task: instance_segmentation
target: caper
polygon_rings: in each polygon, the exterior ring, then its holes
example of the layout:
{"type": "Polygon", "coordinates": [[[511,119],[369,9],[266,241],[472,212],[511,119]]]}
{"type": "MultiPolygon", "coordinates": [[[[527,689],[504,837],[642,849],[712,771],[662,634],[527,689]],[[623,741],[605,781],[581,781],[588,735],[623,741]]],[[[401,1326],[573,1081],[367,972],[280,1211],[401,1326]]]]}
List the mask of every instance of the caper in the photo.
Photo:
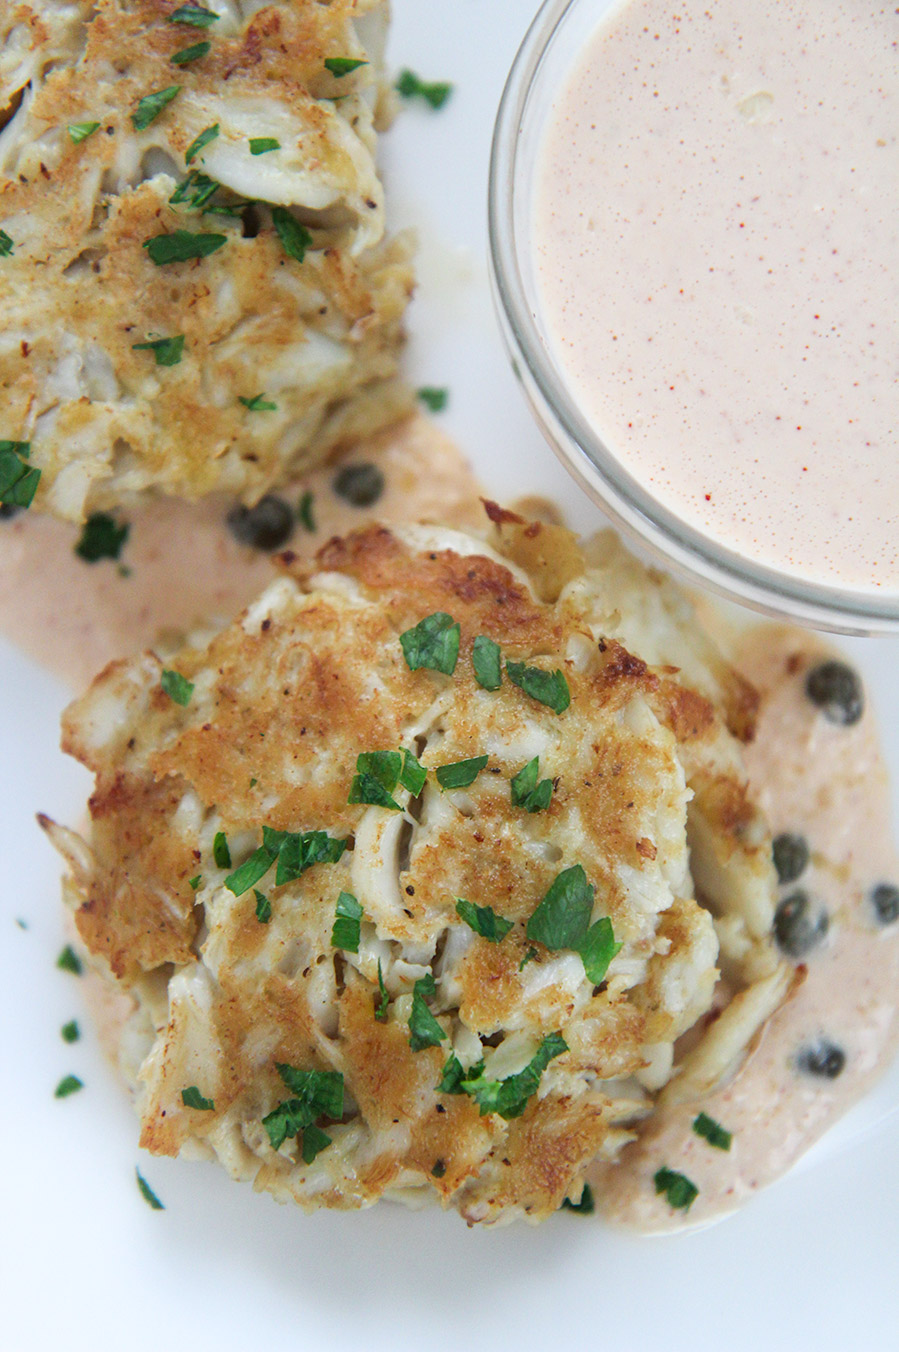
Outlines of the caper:
{"type": "Polygon", "coordinates": [[[831,660],[818,665],[809,672],[806,681],[806,693],[811,702],[820,708],[825,717],[832,723],[848,726],[857,723],[862,716],[864,705],[863,689],[857,673],[844,663],[831,660]]]}
{"type": "Polygon", "coordinates": [[[275,550],[284,544],[291,536],[294,526],[294,515],[289,505],[283,500],[273,495],[265,495],[251,508],[238,504],[228,514],[227,523],[232,533],[240,543],[265,551],[275,550]]]}
{"type": "Polygon", "coordinates": [[[332,484],[334,492],[354,507],[368,507],[377,501],[383,493],[385,484],[384,477],[379,468],[370,462],[361,464],[344,466],[336,475],[332,484]]]}
{"type": "Polygon", "coordinates": [[[790,833],[783,833],[774,838],[773,845],[773,861],[778,877],[778,881],[782,884],[792,882],[799,878],[808,865],[810,854],[808,844],[803,836],[790,833]]]}
{"type": "Polygon", "coordinates": [[[871,898],[879,924],[886,926],[893,923],[899,919],[899,887],[893,884],[881,883],[872,889],[871,898]]]}
{"type": "Polygon", "coordinates": [[[846,1064],[846,1054],[840,1047],[825,1038],[821,1038],[817,1043],[804,1047],[797,1056],[797,1066],[803,1072],[810,1075],[833,1080],[841,1074],[846,1064]]]}
{"type": "Polygon", "coordinates": [[[798,959],[803,957],[826,936],[829,925],[827,913],[822,909],[813,907],[808,894],[800,888],[780,902],[775,912],[773,926],[778,945],[788,956],[798,959]]]}

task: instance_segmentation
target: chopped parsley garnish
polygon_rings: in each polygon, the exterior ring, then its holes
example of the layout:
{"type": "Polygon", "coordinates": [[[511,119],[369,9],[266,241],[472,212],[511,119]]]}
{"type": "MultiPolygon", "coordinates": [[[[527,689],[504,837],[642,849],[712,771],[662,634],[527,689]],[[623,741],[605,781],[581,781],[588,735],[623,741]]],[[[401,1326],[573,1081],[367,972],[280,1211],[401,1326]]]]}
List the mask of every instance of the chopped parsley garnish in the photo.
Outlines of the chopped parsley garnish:
{"type": "Polygon", "coordinates": [[[190,702],[194,689],[194,684],[182,675],[174,670],[164,669],[161,674],[160,683],[163,690],[174,702],[181,706],[187,706],[190,702]]]}
{"type": "Polygon", "coordinates": [[[84,1087],[81,1079],[74,1075],[69,1074],[61,1079],[54,1092],[54,1097],[58,1099],[64,1098],[80,1090],[84,1087]]]}
{"type": "Polygon", "coordinates": [[[457,789],[471,785],[488,763],[489,755],[475,757],[444,765],[436,768],[436,777],[442,789],[457,789]]]}
{"type": "Polygon", "coordinates": [[[460,918],[477,934],[493,943],[500,943],[513,926],[513,922],[499,915],[489,906],[479,906],[461,898],[457,898],[455,909],[460,918]]]}
{"type": "Polygon", "coordinates": [[[662,1167],[654,1175],[656,1194],[666,1194],[669,1205],[673,1208],[688,1211],[693,1202],[698,1195],[698,1188],[683,1174],[672,1170],[667,1167],[662,1167]]]}
{"type": "Polygon", "coordinates": [[[439,1179],[444,1177],[446,1173],[446,1164],[444,1160],[438,1159],[434,1164],[431,1170],[432,1176],[439,1179]]]}
{"type": "Polygon", "coordinates": [[[185,162],[188,166],[206,146],[219,136],[219,124],[213,124],[200,132],[185,152],[185,162]]]}
{"type": "Polygon", "coordinates": [[[444,1066],[442,1078],[437,1088],[440,1093],[467,1093],[478,1103],[481,1117],[494,1112],[508,1120],[521,1116],[539,1085],[542,1074],[552,1060],[569,1049],[560,1032],[555,1032],[546,1036],[530,1062],[520,1071],[502,1080],[493,1080],[485,1077],[483,1060],[465,1072],[454,1054],[444,1066]]]}
{"type": "Polygon", "coordinates": [[[80,1030],[77,1021],[71,1020],[61,1027],[61,1036],[64,1041],[69,1044],[77,1042],[80,1038],[80,1030]]]}
{"type": "Polygon", "coordinates": [[[155,1210],[163,1210],[165,1207],[143,1177],[137,1168],[135,1171],[136,1179],[141,1195],[151,1208],[155,1210]]]}
{"type": "Polygon", "coordinates": [[[341,78],[361,67],[368,65],[367,60],[343,57],[324,59],[324,67],[337,78],[341,78]]]}
{"type": "Polygon", "coordinates": [[[132,350],[146,350],[154,353],[157,366],[171,367],[180,363],[182,357],[185,341],[185,335],[176,335],[171,337],[152,340],[132,345],[132,350]]]}
{"type": "Polygon", "coordinates": [[[573,1202],[568,1198],[563,1199],[562,1208],[578,1214],[587,1215],[592,1215],[595,1210],[595,1203],[593,1193],[589,1184],[584,1184],[580,1198],[577,1203],[573,1202]]]}
{"type": "Polygon", "coordinates": [[[379,958],[378,963],[378,983],[380,998],[375,1008],[375,1019],[380,1022],[386,1022],[388,1017],[389,993],[383,978],[381,962],[379,958]]]}
{"type": "Polygon", "coordinates": [[[68,134],[73,144],[79,144],[95,133],[99,127],[99,122],[93,122],[88,121],[78,123],[68,124],[67,129],[68,134]]]}
{"type": "Polygon", "coordinates": [[[691,1125],[695,1133],[706,1140],[711,1146],[724,1151],[729,1151],[732,1143],[732,1133],[723,1128],[717,1121],[704,1112],[700,1112],[691,1125]]]}
{"type": "Polygon", "coordinates": [[[265,399],[263,392],[252,397],[239,396],[239,402],[250,411],[277,411],[277,403],[265,399]]]}
{"type": "Polygon", "coordinates": [[[487,690],[494,691],[501,687],[502,679],[501,648],[491,638],[479,634],[474,641],[472,652],[472,662],[477,683],[487,690]]]}
{"type": "Polygon", "coordinates": [[[204,1097],[197,1086],[193,1085],[181,1091],[181,1097],[184,1105],[193,1109],[201,1111],[213,1111],[215,1107],[214,1100],[204,1097]]]}
{"type": "Polygon", "coordinates": [[[353,894],[343,891],[339,895],[335,910],[335,919],[331,935],[331,946],[347,952],[358,953],[361,931],[361,922],[363,915],[363,908],[353,894]]]}
{"type": "Polygon", "coordinates": [[[506,661],[506,671],[510,680],[532,698],[560,714],[570,706],[570,691],[565,677],[560,670],[550,672],[521,663],[506,661]]]}
{"type": "Polygon", "coordinates": [[[57,960],[56,965],[59,969],[78,976],[82,974],[83,968],[81,960],[70,945],[66,945],[61,952],[57,960]]]}
{"type": "MultiPolygon", "coordinates": [[[[215,180],[198,170],[191,170],[186,177],[177,187],[169,199],[169,205],[178,205],[185,203],[190,210],[203,211],[212,197],[218,192],[221,185],[215,180]]],[[[208,211],[216,209],[209,206],[208,211]]]]}
{"type": "Polygon", "coordinates": [[[425,668],[438,671],[447,675],[452,675],[457,664],[460,642],[460,625],[444,612],[436,612],[421,620],[418,624],[400,635],[400,642],[407,666],[413,671],[425,668]]]}
{"type": "Polygon", "coordinates": [[[535,756],[510,780],[511,806],[523,808],[531,814],[547,809],[550,803],[554,785],[550,778],[538,782],[539,774],[539,756],[535,756]]]}
{"type": "Polygon", "coordinates": [[[191,4],[185,4],[168,16],[167,22],[204,28],[210,26],[219,20],[219,15],[203,7],[191,4]]]}
{"type": "Polygon", "coordinates": [[[453,87],[451,83],[445,82],[426,82],[409,69],[404,69],[400,74],[395,86],[399,95],[405,99],[421,98],[427,102],[433,110],[438,110],[444,106],[452,93],[453,87]]]}
{"type": "Polygon", "coordinates": [[[221,869],[227,868],[231,868],[232,860],[230,850],[225,832],[218,831],[215,835],[213,843],[213,856],[216,866],[221,869]]]}
{"type": "Polygon", "coordinates": [[[185,65],[203,57],[209,52],[212,44],[208,41],[203,41],[191,45],[179,51],[171,56],[170,60],[171,64],[181,65],[185,65]]]}
{"type": "Polygon", "coordinates": [[[305,530],[311,533],[315,533],[317,528],[313,510],[314,498],[314,494],[308,490],[302,494],[299,502],[297,512],[298,518],[305,530]]]}
{"type": "Polygon", "coordinates": [[[180,92],[182,86],[176,85],[154,92],[143,97],[139,102],[131,118],[134,128],[139,131],[146,129],[160,114],[165,108],[180,92]]]}
{"type": "Polygon", "coordinates": [[[143,246],[147,251],[153,263],[158,266],[205,257],[215,252],[228,241],[225,235],[210,233],[194,233],[179,229],[173,232],[156,236],[144,242],[143,246]]]}
{"type": "Polygon", "coordinates": [[[257,889],[254,889],[254,896],[256,900],[255,914],[258,921],[263,924],[267,924],[271,921],[272,911],[271,902],[267,896],[257,889]]]}
{"type": "Polygon", "coordinates": [[[8,257],[13,253],[14,247],[14,241],[4,230],[0,229],[0,257],[8,257]]]}
{"type": "Polygon", "coordinates": [[[417,390],[417,398],[433,413],[443,412],[447,406],[449,395],[448,389],[435,387],[422,387],[417,390]]]}
{"type": "Polygon", "coordinates": [[[197,891],[202,881],[202,876],[198,874],[188,880],[188,884],[192,891],[197,891]]]}
{"type": "Polygon", "coordinates": [[[266,826],[263,830],[263,844],[225,880],[224,884],[236,897],[244,894],[263,877],[277,860],[276,887],[294,880],[309,868],[318,863],[337,863],[346,849],[347,840],[330,837],[325,831],[311,831],[304,833],[293,833],[274,830],[266,826]]]}
{"type": "Polygon", "coordinates": [[[41,470],[30,467],[27,463],[30,453],[30,442],[0,440],[0,503],[8,506],[26,508],[31,505],[41,476],[41,470]]]}
{"type": "Polygon", "coordinates": [[[392,795],[399,783],[415,797],[419,795],[426,781],[427,771],[407,748],[401,752],[381,751],[362,753],[357,757],[356,774],[353,779],[348,799],[349,804],[369,804],[399,811],[404,810],[392,795]]]}
{"type": "Polygon", "coordinates": [[[538,953],[535,947],[530,947],[523,956],[518,969],[520,972],[532,961],[538,957],[538,953]]]}
{"type": "Polygon", "coordinates": [[[622,946],[614,940],[611,922],[606,916],[590,925],[595,889],[587,880],[582,866],[578,864],[559,873],[527,923],[526,932],[528,939],[541,943],[551,951],[569,949],[580,953],[588,979],[596,986],[602,982],[610,963],[622,946]]]}
{"type": "Polygon", "coordinates": [[[272,220],[285,253],[300,263],[304,261],[306,252],[313,242],[310,232],[299,222],[288,209],[282,206],[274,206],[271,210],[272,220]]]}
{"type": "Polygon", "coordinates": [[[436,995],[436,987],[433,975],[429,974],[414,983],[412,1007],[409,1015],[410,1047],[414,1053],[432,1046],[438,1046],[447,1036],[440,1024],[430,1010],[425,1000],[436,995]]]}
{"type": "Polygon", "coordinates": [[[259,156],[277,150],[281,148],[281,144],[276,138],[270,137],[255,137],[249,139],[249,145],[251,156],[259,156]]]}
{"type": "Polygon", "coordinates": [[[424,788],[427,776],[427,770],[408,749],[404,748],[402,752],[403,761],[400,773],[400,782],[409,791],[413,798],[418,797],[424,788]]]}
{"type": "Polygon", "coordinates": [[[75,553],[86,562],[91,564],[106,558],[118,560],[130,533],[130,525],[126,522],[119,526],[113,517],[105,513],[94,513],[87,519],[79,539],[75,546],[75,553]]]}
{"type": "Polygon", "coordinates": [[[323,1116],[338,1121],[343,1117],[344,1087],[343,1075],[338,1072],[303,1071],[286,1064],[278,1063],[277,1070],[285,1084],[295,1097],[284,1101],[262,1119],[273,1149],[278,1150],[286,1139],[303,1134],[302,1157],[307,1165],[331,1142],[331,1138],[314,1124],[316,1119],[323,1116]]]}

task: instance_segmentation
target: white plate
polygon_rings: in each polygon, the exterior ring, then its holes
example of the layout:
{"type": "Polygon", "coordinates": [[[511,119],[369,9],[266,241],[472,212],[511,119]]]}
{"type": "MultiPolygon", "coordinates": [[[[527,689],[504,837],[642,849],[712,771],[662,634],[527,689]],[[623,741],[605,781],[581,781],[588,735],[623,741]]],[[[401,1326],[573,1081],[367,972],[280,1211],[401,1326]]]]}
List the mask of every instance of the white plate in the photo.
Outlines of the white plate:
{"type": "MultiPolygon", "coordinates": [[[[216,1166],[138,1157],[137,1124],[83,1014],[77,980],[53,967],[62,941],[57,865],[33,820],[38,807],[70,823],[77,820],[89,780],[57,752],[57,723],[66,692],[10,648],[0,651],[0,755],[5,779],[0,837],[2,869],[2,1034],[0,1346],[7,1352],[79,1349],[314,1348],[376,1352],[439,1346],[533,1349],[562,1344],[694,1352],[896,1346],[899,1156],[896,1146],[897,1070],[787,1178],[729,1221],[700,1233],[661,1240],[632,1239],[565,1212],[537,1230],[467,1231],[457,1216],[381,1207],[363,1214],[305,1216],[230,1182],[216,1166]],[[133,1173],[137,1162],[167,1207],[153,1213],[138,1196],[133,1173]],[[52,1087],[68,1071],[85,1079],[83,1093],[55,1102],[52,1087]],[[74,1047],[62,1043],[58,1028],[76,1015],[85,1035],[74,1047]]],[[[415,382],[451,386],[446,422],[498,498],[538,491],[562,501],[579,528],[596,526],[596,514],[570,484],[532,426],[502,354],[487,287],[485,203],[489,134],[504,75],[536,0],[396,0],[392,60],[457,85],[445,111],[409,110],[384,144],[395,223],[415,223],[421,231],[420,294],[412,313],[411,375],[415,382]]],[[[848,644],[880,711],[894,777],[899,773],[899,640],[848,644]]]]}

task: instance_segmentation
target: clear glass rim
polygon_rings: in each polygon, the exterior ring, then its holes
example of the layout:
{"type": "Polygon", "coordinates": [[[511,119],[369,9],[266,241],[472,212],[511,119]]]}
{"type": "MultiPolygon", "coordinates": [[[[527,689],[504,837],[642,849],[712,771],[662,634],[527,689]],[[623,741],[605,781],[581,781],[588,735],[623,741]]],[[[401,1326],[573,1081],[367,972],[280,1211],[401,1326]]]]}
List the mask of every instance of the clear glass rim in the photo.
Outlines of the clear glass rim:
{"type": "Polygon", "coordinates": [[[600,504],[616,525],[647,547],[655,556],[691,581],[766,613],[841,633],[866,634],[899,630],[899,596],[884,598],[830,587],[795,578],[735,553],[689,526],[666,509],[629,474],[591,427],[558,377],[541,339],[528,302],[520,266],[516,221],[516,169],[522,123],[537,76],[549,46],[569,11],[582,0],[544,0],[523,40],[506,81],[493,133],[488,190],[488,220],[491,281],[505,339],[545,407],[538,418],[553,449],[589,497],[600,504]]]}

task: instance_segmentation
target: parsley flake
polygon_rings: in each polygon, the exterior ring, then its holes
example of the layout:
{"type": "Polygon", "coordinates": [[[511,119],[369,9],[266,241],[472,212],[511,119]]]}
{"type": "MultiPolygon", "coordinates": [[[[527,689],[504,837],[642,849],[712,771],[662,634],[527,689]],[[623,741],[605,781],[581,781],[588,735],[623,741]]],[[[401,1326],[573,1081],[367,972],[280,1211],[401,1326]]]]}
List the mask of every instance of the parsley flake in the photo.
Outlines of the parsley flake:
{"type": "Polygon", "coordinates": [[[181,1091],[182,1102],[186,1106],[199,1111],[213,1111],[215,1107],[214,1100],[204,1097],[196,1085],[193,1085],[181,1091]]]}
{"type": "Polygon", "coordinates": [[[405,99],[421,98],[429,104],[432,109],[439,110],[445,105],[453,90],[453,84],[446,82],[426,82],[409,69],[403,69],[396,83],[396,91],[405,99]]]}
{"type": "Polygon", "coordinates": [[[465,1092],[463,1085],[466,1075],[477,1076],[483,1071],[483,1061],[480,1062],[467,1073],[455,1053],[451,1053],[443,1068],[441,1078],[436,1087],[437,1092],[448,1094],[461,1094],[465,1092]]]}
{"type": "Polygon", "coordinates": [[[507,661],[506,670],[510,680],[536,701],[548,707],[559,715],[570,706],[570,691],[565,677],[560,670],[549,672],[539,668],[530,667],[523,663],[507,661]]]}
{"type": "Polygon", "coordinates": [[[396,811],[402,811],[401,805],[393,798],[392,793],[399,781],[401,766],[400,752],[384,751],[361,753],[357,758],[356,767],[357,772],[352,781],[347,803],[373,805],[396,811]]]}
{"type": "Polygon", "coordinates": [[[271,401],[266,400],[263,392],[252,397],[239,396],[239,402],[250,411],[277,411],[277,404],[271,401]]]}
{"type": "Polygon", "coordinates": [[[0,257],[8,257],[13,253],[14,247],[14,241],[4,230],[0,229],[0,257]]]}
{"type": "Polygon", "coordinates": [[[186,707],[190,702],[194,689],[194,684],[182,675],[174,670],[164,669],[161,674],[160,683],[163,690],[176,704],[186,707]]]}
{"type": "Polygon", "coordinates": [[[146,350],[154,353],[157,366],[170,367],[179,364],[182,357],[185,341],[185,335],[176,335],[171,337],[152,340],[132,345],[132,350],[146,350]]]}
{"type": "Polygon", "coordinates": [[[489,906],[479,906],[461,898],[456,898],[456,911],[459,916],[474,932],[492,943],[500,943],[513,926],[513,922],[499,915],[489,906]]]}
{"type": "Polygon", "coordinates": [[[263,827],[263,844],[226,879],[224,885],[236,896],[242,895],[257,883],[277,861],[276,886],[294,880],[309,868],[320,863],[336,863],[341,858],[347,843],[345,839],[332,838],[324,831],[312,831],[304,833],[293,833],[276,831],[268,827],[263,827]]]}
{"type": "Polygon", "coordinates": [[[334,76],[339,79],[360,68],[369,64],[367,60],[343,57],[324,59],[324,66],[334,76]]]}
{"type": "Polygon", "coordinates": [[[202,880],[202,876],[198,874],[188,880],[188,884],[192,891],[197,891],[200,886],[202,880]]]}
{"type": "Polygon", "coordinates": [[[388,990],[384,981],[382,971],[381,961],[379,958],[378,963],[378,984],[380,995],[379,1001],[375,1008],[374,1018],[379,1022],[386,1022],[388,1017],[388,1008],[390,999],[388,990]]]}
{"type": "Polygon", "coordinates": [[[403,760],[400,775],[400,782],[410,793],[413,798],[417,798],[423,790],[427,777],[427,770],[408,749],[404,748],[402,752],[403,760]]]}
{"type": "Polygon", "coordinates": [[[673,1209],[689,1210],[699,1191],[695,1184],[683,1174],[672,1170],[667,1167],[662,1167],[654,1174],[654,1183],[657,1194],[665,1194],[669,1204],[673,1209]]]}
{"type": "Polygon", "coordinates": [[[297,516],[306,531],[310,533],[315,533],[317,529],[313,508],[314,500],[314,494],[308,490],[301,495],[297,510],[297,516]]]}
{"type": "Polygon", "coordinates": [[[347,952],[358,953],[361,931],[361,922],[363,915],[363,908],[353,894],[343,891],[339,895],[335,910],[335,919],[331,935],[331,946],[347,952]]]}
{"type": "Polygon", "coordinates": [[[443,412],[447,406],[449,395],[448,388],[428,387],[420,387],[417,391],[417,398],[433,413],[443,412]]]}
{"type": "Polygon", "coordinates": [[[438,1179],[443,1178],[446,1173],[446,1162],[442,1159],[438,1159],[434,1164],[431,1171],[432,1176],[438,1179]]]}
{"type": "Polygon", "coordinates": [[[472,662],[476,680],[481,687],[489,691],[498,690],[502,685],[501,649],[493,640],[484,635],[478,635],[474,640],[472,652],[472,662]]]}
{"type": "Polygon", "coordinates": [[[75,546],[75,553],[86,562],[92,564],[106,558],[118,560],[130,533],[130,527],[127,522],[119,526],[113,517],[105,513],[94,513],[87,519],[79,539],[75,546]]]}
{"type": "Polygon", "coordinates": [[[70,1074],[61,1079],[54,1092],[54,1098],[61,1099],[67,1097],[83,1088],[83,1081],[76,1076],[70,1074]]]}
{"type": "Polygon", "coordinates": [[[168,23],[180,24],[202,28],[210,26],[219,20],[219,15],[203,7],[191,4],[185,4],[168,16],[168,23]]]}
{"type": "MultiPolygon", "coordinates": [[[[169,204],[174,206],[186,203],[189,209],[197,211],[203,211],[210,200],[220,188],[220,184],[205,174],[197,170],[191,170],[186,177],[177,187],[169,199],[169,204]]],[[[208,211],[216,209],[209,206],[208,211]]]]}
{"type": "Polygon", "coordinates": [[[430,1010],[425,1000],[436,995],[436,987],[433,975],[429,974],[414,983],[412,1007],[409,1015],[410,1047],[414,1053],[429,1047],[437,1046],[448,1036],[430,1010]]]}
{"type": "Polygon", "coordinates": [[[595,1210],[595,1201],[590,1185],[585,1183],[579,1201],[575,1203],[566,1197],[561,1204],[561,1208],[583,1215],[592,1215],[595,1210]]]}
{"type": "Polygon", "coordinates": [[[267,924],[271,921],[272,911],[271,902],[267,896],[257,889],[254,889],[254,896],[256,900],[256,904],[255,913],[257,921],[263,924],[267,924]]]}
{"type": "Polygon", "coordinates": [[[139,131],[146,129],[161,113],[165,108],[178,94],[181,90],[181,86],[176,85],[148,94],[141,99],[131,117],[134,128],[139,131]]]}
{"type": "Polygon", "coordinates": [[[610,963],[622,946],[614,940],[611,921],[605,917],[590,925],[595,889],[587,880],[582,865],[575,865],[558,874],[527,923],[526,932],[528,939],[541,943],[551,951],[570,949],[578,952],[582,959],[587,977],[595,985],[601,984],[610,963]]]}
{"type": "Polygon", "coordinates": [[[249,145],[251,156],[259,156],[277,150],[281,148],[281,144],[276,138],[268,137],[257,137],[249,139],[249,145]]]}
{"type": "Polygon", "coordinates": [[[278,1150],[286,1139],[303,1134],[302,1156],[305,1163],[311,1163],[319,1152],[331,1143],[331,1138],[314,1125],[316,1119],[323,1116],[338,1121],[343,1117],[344,1089],[343,1075],[338,1072],[303,1071],[279,1062],[276,1067],[285,1085],[296,1096],[284,1101],[262,1119],[273,1149],[278,1150]]]}
{"type": "Polygon", "coordinates": [[[538,953],[536,948],[530,947],[523,956],[519,966],[518,971],[520,972],[532,961],[538,957],[538,953]]]}
{"type": "Polygon", "coordinates": [[[143,1177],[137,1168],[135,1171],[136,1179],[141,1195],[151,1208],[155,1210],[163,1210],[165,1207],[143,1177]]]}
{"type": "Polygon", "coordinates": [[[424,668],[435,670],[447,675],[454,673],[458,658],[460,642],[460,625],[446,612],[436,612],[421,620],[418,624],[400,635],[400,642],[406,663],[410,670],[415,671],[424,668]]]}
{"type": "Polygon", "coordinates": [[[511,802],[513,807],[523,808],[531,814],[547,809],[550,803],[553,790],[552,780],[546,779],[538,782],[539,772],[539,756],[535,756],[510,781],[511,802]]]}
{"type": "Polygon", "coordinates": [[[170,60],[171,64],[180,65],[185,65],[203,57],[209,52],[212,44],[208,41],[202,41],[182,49],[171,56],[170,60]]]}
{"type": "Polygon", "coordinates": [[[442,1092],[463,1092],[471,1096],[479,1106],[481,1117],[494,1112],[508,1120],[521,1116],[538,1087],[543,1073],[551,1061],[569,1049],[560,1032],[554,1032],[545,1037],[529,1063],[520,1071],[502,1080],[490,1080],[484,1073],[484,1062],[479,1063],[466,1072],[455,1057],[451,1057],[444,1068],[443,1076],[438,1089],[442,1092]],[[445,1083],[456,1087],[444,1088],[445,1083]]]}
{"type": "Polygon", "coordinates": [[[30,442],[0,440],[0,503],[13,507],[27,508],[31,505],[41,476],[41,470],[29,466],[27,462],[30,455],[30,442]]]}
{"type": "Polygon", "coordinates": [[[68,134],[73,144],[78,144],[87,139],[97,131],[99,127],[99,122],[93,122],[87,121],[78,123],[68,124],[67,129],[68,134]]]}
{"type": "Polygon", "coordinates": [[[272,220],[285,253],[300,263],[304,261],[306,252],[313,242],[312,237],[308,229],[299,222],[288,209],[282,206],[276,206],[271,209],[272,220]]]}
{"type": "Polygon", "coordinates": [[[71,1020],[61,1027],[61,1037],[66,1043],[71,1044],[77,1042],[80,1038],[80,1030],[77,1021],[71,1020]]]}
{"type": "Polygon", "coordinates": [[[143,245],[155,265],[159,266],[206,257],[215,252],[227,242],[227,236],[214,233],[194,233],[180,229],[173,232],[159,235],[146,240],[143,245]]]}
{"type": "Polygon", "coordinates": [[[489,755],[482,755],[477,757],[447,764],[436,768],[436,777],[442,789],[454,789],[463,788],[471,785],[486,766],[489,759],[489,755]]]}
{"type": "Polygon", "coordinates": [[[228,843],[227,838],[224,832],[220,831],[215,834],[213,844],[213,856],[216,866],[221,869],[231,868],[232,860],[228,843]]]}
{"type": "Polygon", "coordinates": [[[83,968],[81,960],[70,945],[66,945],[61,952],[56,963],[57,968],[77,976],[82,974],[83,968]]]}
{"type": "Polygon", "coordinates": [[[700,1112],[691,1125],[695,1133],[706,1140],[711,1146],[729,1152],[732,1142],[732,1133],[723,1128],[717,1121],[704,1112],[700,1112]]]}
{"type": "Polygon", "coordinates": [[[188,166],[206,146],[219,136],[220,129],[218,124],[213,124],[200,132],[185,152],[185,162],[188,166]]]}

